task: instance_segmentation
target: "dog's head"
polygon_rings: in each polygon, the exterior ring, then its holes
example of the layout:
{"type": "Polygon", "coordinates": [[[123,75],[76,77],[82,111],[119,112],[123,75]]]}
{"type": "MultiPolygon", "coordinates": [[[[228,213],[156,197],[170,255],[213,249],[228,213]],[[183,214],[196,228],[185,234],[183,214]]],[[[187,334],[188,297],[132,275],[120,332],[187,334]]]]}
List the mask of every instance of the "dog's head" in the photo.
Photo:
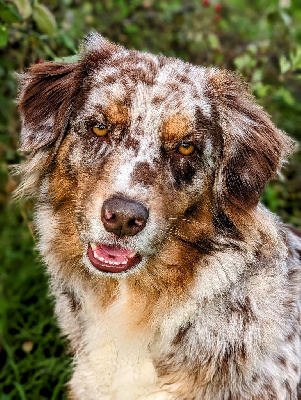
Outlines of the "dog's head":
{"type": "Polygon", "coordinates": [[[233,73],[211,68],[196,67],[178,60],[124,49],[95,34],[89,37],[78,63],[47,63],[36,65],[21,77],[22,84],[18,106],[23,119],[20,149],[32,152],[31,158],[22,171],[27,177],[25,185],[34,189],[38,199],[38,227],[41,237],[41,250],[57,258],[60,265],[70,263],[69,273],[80,268],[88,274],[113,274],[139,270],[136,266],[148,268],[152,259],[171,265],[191,265],[196,252],[208,252],[216,236],[220,235],[240,237],[241,233],[237,226],[238,215],[251,214],[256,209],[262,190],[278,169],[284,156],[292,147],[291,141],[273,125],[266,113],[254,101],[245,83],[233,73]]]}

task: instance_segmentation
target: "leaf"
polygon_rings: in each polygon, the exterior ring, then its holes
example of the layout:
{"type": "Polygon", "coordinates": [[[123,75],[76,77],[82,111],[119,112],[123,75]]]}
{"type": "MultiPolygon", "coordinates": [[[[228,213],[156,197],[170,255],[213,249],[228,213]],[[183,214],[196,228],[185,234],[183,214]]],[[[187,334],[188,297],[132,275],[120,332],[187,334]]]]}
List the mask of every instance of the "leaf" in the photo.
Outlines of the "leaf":
{"type": "Polygon", "coordinates": [[[290,52],[290,57],[291,63],[293,70],[297,70],[301,68],[301,47],[299,46],[297,46],[296,50],[294,52],[290,52]]]}
{"type": "Polygon", "coordinates": [[[32,13],[32,8],[29,0],[12,0],[19,12],[23,18],[24,19],[26,19],[30,17],[32,13]]]}
{"type": "Polygon", "coordinates": [[[139,30],[138,26],[131,24],[126,25],[126,23],[124,27],[125,31],[126,32],[130,34],[135,33],[137,33],[139,30]]]}
{"type": "Polygon", "coordinates": [[[208,40],[210,48],[214,50],[220,49],[220,44],[218,36],[212,33],[211,32],[208,36],[208,40]]]}
{"type": "Polygon", "coordinates": [[[236,67],[240,71],[245,69],[248,70],[251,68],[255,67],[256,63],[256,60],[248,54],[247,53],[241,54],[243,55],[238,56],[233,60],[236,67]]]}
{"type": "Polygon", "coordinates": [[[248,53],[252,55],[256,55],[258,51],[257,46],[256,44],[252,43],[250,43],[247,47],[247,49],[248,53]]]}
{"type": "Polygon", "coordinates": [[[280,10],[280,15],[284,23],[287,27],[291,27],[292,20],[288,13],[284,12],[286,11],[280,10]]]}
{"type": "Polygon", "coordinates": [[[289,60],[287,60],[285,56],[281,56],[279,60],[279,64],[281,73],[284,74],[290,70],[291,66],[291,64],[289,60]]]}
{"type": "Polygon", "coordinates": [[[1,25],[0,26],[0,47],[5,47],[7,45],[8,39],[8,31],[6,27],[7,26],[1,25]]]}
{"type": "Polygon", "coordinates": [[[254,82],[252,85],[252,90],[256,96],[256,97],[261,98],[265,98],[270,90],[271,89],[270,85],[263,84],[262,82],[254,82]]]}
{"type": "Polygon", "coordinates": [[[67,62],[71,63],[74,62],[78,62],[80,59],[79,55],[73,55],[71,56],[62,57],[56,58],[53,60],[56,62],[67,62]]]}
{"type": "Polygon", "coordinates": [[[41,4],[37,4],[33,6],[33,18],[38,28],[41,32],[46,34],[50,36],[53,36],[56,31],[57,26],[56,23],[55,17],[47,7],[41,4]]]}
{"type": "Polygon", "coordinates": [[[290,91],[283,87],[281,87],[277,89],[274,94],[274,98],[277,100],[279,100],[279,99],[285,103],[289,106],[293,106],[295,102],[295,100],[290,91]]]}
{"type": "Polygon", "coordinates": [[[23,21],[22,17],[19,12],[17,8],[12,4],[5,3],[2,1],[0,1],[0,19],[4,22],[8,23],[21,22],[23,21]]]}
{"type": "Polygon", "coordinates": [[[74,53],[78,52],[77,51],[77,48],[74,43],[73,41],[67,34],[63,33],[60,36],[60,38],[62,42],[64,45],[65,46],[74,53]]]}

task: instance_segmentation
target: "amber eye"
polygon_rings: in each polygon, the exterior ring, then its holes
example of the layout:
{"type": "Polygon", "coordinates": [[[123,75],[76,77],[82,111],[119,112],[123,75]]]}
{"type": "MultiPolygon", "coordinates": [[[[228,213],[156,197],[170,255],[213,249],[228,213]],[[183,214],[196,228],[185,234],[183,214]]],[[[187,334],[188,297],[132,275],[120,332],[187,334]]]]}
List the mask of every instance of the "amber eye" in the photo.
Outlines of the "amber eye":
{"type": "Polygon", "coordinates": [[[191,143],[184,143],[186,142],[179,144],[178,151],[179,153],[185,156],[189,156],[193,154],[195,151],[195,146],[191,143]]]}
{"type": "Polygon", "coordinates": [[[96,124],[92,126],[92,131],[95,135],[100,136],[106,136],[108,133],[108,129],[106,125],[102,124],[96,124]]]}

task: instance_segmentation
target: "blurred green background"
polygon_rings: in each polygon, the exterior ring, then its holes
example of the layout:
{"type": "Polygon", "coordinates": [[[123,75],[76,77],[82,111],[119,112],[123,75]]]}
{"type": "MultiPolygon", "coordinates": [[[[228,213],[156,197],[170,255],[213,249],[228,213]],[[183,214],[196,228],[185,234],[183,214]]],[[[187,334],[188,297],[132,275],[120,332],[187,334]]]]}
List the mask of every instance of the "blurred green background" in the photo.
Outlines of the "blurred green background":
{"type": "MultiPolygon", "coordinates": [[[[179,57],[190,62],[235,70],[245,76],[259,102],[268,110],[276,124],[297,140],[301,141],[301,6],[299,1],[281,0],[261,1],[219,0],[163,0],[103,0],[99,1],[59,0],[42,1],[32,0],[0,1],[0,210],[0,400],[15,399],[62,399],[66,396],[64,386],[70,374],[70,360],[65,353],[65,340],[59,337],[59,332],[54,319],[52,299],[48,297],[47,281],[43,272],[43,267],[34,248],[35,241],[32,231],[32,204],[29,200],[14,205],[10,197],[18,182],[9,174],[9,167],[21,161],[23,156],[17,152],[20,124],[16,110],[15,101],[17,90],[14,74],[27,68],[30,64],[74,55],[82,38],[92,30],[96,30],[109,38],[130,48],[179,57]]],[[[261,198],[269,208],[280,215],[285,222],[301,227],[301,212],[299,207],[301,196],[301,155],[297,152],[286,166],[279,180],[271,183],[261,198]]]]}

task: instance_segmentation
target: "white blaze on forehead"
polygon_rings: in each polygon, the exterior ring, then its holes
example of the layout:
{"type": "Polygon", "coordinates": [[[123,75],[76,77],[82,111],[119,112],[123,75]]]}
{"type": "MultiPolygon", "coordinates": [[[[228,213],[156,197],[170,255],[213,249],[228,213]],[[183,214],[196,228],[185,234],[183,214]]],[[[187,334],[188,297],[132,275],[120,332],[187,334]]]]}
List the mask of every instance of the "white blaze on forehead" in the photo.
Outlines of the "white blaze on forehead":
{"type": "MultiPolygon", "coordinates": [[[[154,159],[158,157],[158,153],[160,145],[159,138],[159,131],[161,120],[160,112],[151,103],[153,88],[143,83],[138,83],[135,93],[132,99],[132,104],[130,110],[130,121],[131,123],[128,134],[132,136],[137,144],[135,148],[127,150],[120,161],[120,166],[116,172],[114,181],[114,185],[116,192],[120,192],[126,194],[130,191],[133,191],[132,174],[136,165],[141,162],[145,162],[151,165],[154,163],[154,159]]],[[[143,190],[142,189],[139,184],[139,190],[143,190]]],[[[132,195],[136,195],[134,191],[132,195]]]]}
{"type": "Polygon", "coordinates": [[[130,149],[125,152],[122,158],[120,156],[120,163],[118,169],[115,173],[114,177],[112,180],[112,185],[116,193],[121,193],[138,198],[147,193],[147,188],[145,188],[141,185],[133,183],[132,178],[134,169],[139,163],[144,162],[148,163],[150,165],[154,164],[154,160],[158,155],[157,150],[157,146],[154,145],[155,140],[152,135],[147,136],[142,135],[136,139],[139,141],[138,148],[138,154],[135,153],[136,149],[130,149]]]}

